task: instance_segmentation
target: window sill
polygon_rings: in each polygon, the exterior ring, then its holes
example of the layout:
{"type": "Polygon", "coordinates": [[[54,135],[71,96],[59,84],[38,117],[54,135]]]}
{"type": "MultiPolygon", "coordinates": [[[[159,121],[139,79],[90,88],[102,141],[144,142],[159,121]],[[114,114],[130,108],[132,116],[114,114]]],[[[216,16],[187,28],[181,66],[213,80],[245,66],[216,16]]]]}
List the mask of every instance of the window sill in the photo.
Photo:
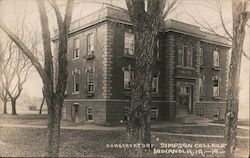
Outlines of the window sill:
{"type": "Polygon", "coordinates": [[[121,93],[125,96],[130,96],[131,94],[131,89],[123,89],[125,90],[121,93]]]}
{"type": "Polygon", "coordinates": [[[79,92],[73,92],[72,95],[79,95],[79,92]]]}
{"type": "Polygon", "coordinates": [[[199,101],[204,101],[206,97],[203,95],[201,95],[199,99],[201,100],[199,101]]]}
{"type": "Polygon", "coordinates": [[[213,67],[214,70],[219,71],[222,69],[219,67],[213,67]]]}
{"type": "Polygon", "coordinates": [[[221,100],[223,98],[219,96],[214,96],[213,99],[216,100],[221,100]]]}
{"type": "Polygon", "coordinates": [[[187,66],[177,65],[176,68],[184,69],[189,70],[195,70],[195,68],[193,67],[187,66]]]}
{"type": "Polygon", "coordinates": [[[88,60],[96,58],[95,57],[95,55],[94,54],[90,54],[85,57],[87,61],[88,60]]]}
{"type": "Polygon", "coordinates": [[[127,54],[122,55],[127,58],[135,59],[136,58],[135,55],[127,54]]]}
{"type": "Polygon", "coordinates": [[[158,92],[151,92],[151,96],[154,97],[161,97],[160,93],[158,92]]]}
{"type": "Polygon", "coordinates": [[[93,123],[95,121],[93,120],[87,120],[86,123],[93,123]]]}
{"type": "Polygon", "coordinates": [[[87,97],[93,97],[94,95],[94,93],[92,92],[88,92],[87,95],[87,97]]]}
{"type": "Polygon", "coordinates": [[[75,57],[77,58],[72,58],[72,61],[78,60],[80,57],[75,57]]]}

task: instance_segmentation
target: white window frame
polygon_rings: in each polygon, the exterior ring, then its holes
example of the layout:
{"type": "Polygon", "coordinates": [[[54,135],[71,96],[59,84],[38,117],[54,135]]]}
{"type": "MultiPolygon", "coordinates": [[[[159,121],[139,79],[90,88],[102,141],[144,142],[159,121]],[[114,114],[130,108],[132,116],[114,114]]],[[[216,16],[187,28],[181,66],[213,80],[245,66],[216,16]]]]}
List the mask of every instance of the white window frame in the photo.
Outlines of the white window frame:
{"type": "Polygon", "coordinates": [[[123,72],[123,74],[124,78],[123,76],[124,86],[123,85],[124,89],[131,89],[131,84],[133,77],[134,74],[132,73],[134,72],[128,69],[124,69],[123,72]]]}
{"type": "Polygon", "coordinates": [[[220,66],[220,61],[219,63],[220,59],[220,54],[218,50],[214,50],[213,53],[213,66],[217,68],[221,67],[220,66]]]}
{"type": "Polygon", "coordinates": [[[159,74],[158,74],[154,76],[152,81],[152,91],[150,92],[154,93],[158,93],[159,91],[159,74]],[[153,90],[154,88],[155,90],[154,92],[153,90]],[[155,82],[156,84],[157,85],[154,84],[155,82]]]}
{"type": "Polygon", "coordinates": [[[87,35],[87,55],[94,55],[95,50],[93,49],[95,49],[94,46],[94,33],[91,33],[87,35]]]}
{"type": "Polygon", "coordinates": [[[204,115],[204,111],[203,107],[200,107],[199,110],[199,116],[203,116],[204,115]]]}
{"type": "Polygon", "coordinates": [[[73,60],[81,58],[80,57],[80,38],[75,38],[73,41],[73,50],[74,48],[73,53],[73,60]]]}
{"type": "Polygon", "coordinates": [[[213,97],[219,97],[220,95],[220,81],[218,77],[214,77],[213,80],[213,97]],[[218,83],[216,87],[214,83],[214,82],[217,81],[218,83]]]}
{"type": "Polygon", "coordinates": [[[214,108],[213,111],[213,118],[215,119],[219,119],[220,117],[220,108],[214,108]]]}
{"type": "Polygon", "coordinates": [[[150,119],[153,120],[157,120],[158,118],[158,108],[151,108],[150,115],[150,119]],[[157,115],[153,117],[152,114],[153,113],[155,112],[156,114],[157,115]]]}
{"type": "Polygon", "coordinates": [[[93,94],[94,93],[94,76],[95,68],[93,67],[89,67],[87,70],[86,76],[87,80],[86,79],[87,83],[87,93],[90,94],[90,93],[93,94]],[[93,77],[92,75],[93,79],[92,78],[93,82],[92,80],[91,82],[89,76],[90,78],[90,73],[92,73],[93,77]],[[93,88],[90,88],[91,87],[93,88]]]}
{"type": "Polygon", "coordinates": [[[205,95],[204,94],[204,81],[205,77],[203,76],[199,78],[199,91],[201,96],[205,95]]]}
{"type": "Polygon", "coordinates": [[[185,65],[185,66],[190,67],[194,66],[193,65],[193,50],[192,46],[185,45],[184,47],[184,51],[186,47],[187,51],[185,55],[185,50],[184,52],[185,62],[186,60],[185,65]]]}
{"type": "Polygon", "coordinates": [[[178,46],[178,54],[177,52],[178,56],[177,58],[178,62],[177,60],[177,65],[182,66],[184,66],[184,44],[182,43],[181,42],[178,46]]]}
{"type": "Polygon", "coordinates": [[[156,50],[157,48],[156,53],[156,60],[160,60],[160,41],[161,40],[157,39],[156,44],[156,50]]]}
{"type": "Polygon", "coordinates": [[[129,108],[128,107],[124,107],[123,112],[123,119],[124,121],[128,121],[128,112],[129,108]]]}
{"type": "Polygon", "coordinates": [[[80,81],[80,70],[76,70],[74,71],[73,72],[73,94],[79,94],[80,90],[80,82],[78,81],[76,84],[76,75],[79,75],[79,79],[80,81]],[[77,88],[77,83],[78,85],[78,91],[77,88]]]}
{"type": "Polygon", "coordinates": [[[88,106],[86,110],[86,117],[87,115],[86,121],[91,122],[95,121],[94,120],[94,116],[93,107],[88,106]],[[89,116],[92,116],[92,119],[89,119],[89,116]],[[89,112],[89,109],[91,109],[91,112],[89,112]]]}
{"type": "Polygon", "coordinates": [[[134,55],[135,45],[135,36],[134,34],[129,32],[125,32],[124,37],[124,55],[134,55]]]}
{"type": "Polygon", "coordinates": [[[200,54],[201,52],[200,59],[200,65],[203,66],[204,64],[204,48],[203,47],[200,48],[201,50],[200,54]]]}

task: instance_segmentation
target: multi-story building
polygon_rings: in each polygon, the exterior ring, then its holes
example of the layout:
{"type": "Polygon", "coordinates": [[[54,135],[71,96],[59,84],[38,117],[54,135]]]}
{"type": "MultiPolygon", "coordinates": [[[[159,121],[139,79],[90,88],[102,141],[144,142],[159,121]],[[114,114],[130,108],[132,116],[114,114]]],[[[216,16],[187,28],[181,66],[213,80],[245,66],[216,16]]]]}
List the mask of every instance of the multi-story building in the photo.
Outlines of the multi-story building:
{"type": "MultiPolygon", "coordinates": [[[[68,58],[69,64],[68,68],[69,74],[68,78],[67,93],[64,104],[63,115],[65,119],[77,122],[92,122],[96,124],[117,124],[122,120],[127,120],[130,91],[130,83],[133,77],[133,69],[135,61],[134,50],[134,40],[133,27],[126,12],[121,9],[110,7],[106,7],[101,10],[90,15],[82,18],[72,23],[70,29],[68,45],[68,58]]],[[[151,120],[172,120],[178,117],[186,117],[190,115],[195,115],[204,117],[220,119],[224,117],[226,101],[227,81],[227,66],[229,46],[226,39],[201,31],[199,27],[173,20],[168,20],[163,31],[160,34],[155,51],[155,56],[157,63],[152,85],[152,99],[151,120]]],[[[55,45],[57,40],[54,39],[55,45]]]]}

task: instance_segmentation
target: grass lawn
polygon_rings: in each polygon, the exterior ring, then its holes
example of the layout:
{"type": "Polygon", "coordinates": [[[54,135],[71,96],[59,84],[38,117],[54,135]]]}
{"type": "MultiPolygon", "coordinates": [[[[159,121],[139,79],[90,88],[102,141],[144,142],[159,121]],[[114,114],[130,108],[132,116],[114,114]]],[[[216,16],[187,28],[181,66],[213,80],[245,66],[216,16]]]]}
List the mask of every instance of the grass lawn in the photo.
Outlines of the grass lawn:
{"type": "MultiPolygon", "coordinates": [[[[224,127],[220,126],[212,126],[208,125],[210,126],[203,126],[191,127],[187,126],[179,127],[173,127],[165,128],[167,127],[152,128],[152,131],[159,132],[164,132],[177,133],[194,134],[211,135],[224,135],[224,127]]],[[[242,136],[249,136],[249,130],[241,129],[237,129],[237,135],[242,136]]]]}
{"type": "MultiPolygon", "coordinates": [[[[109,148],[105,147],[106,144],[121,143],[126,143],[125,131],[105,131],[85,130],[87,131],[79,130],[61,130],[61,134],[62,138],[60,149],[60,156],[63,157],[122,157],[126,156],[124,149],[114,148],[109,148]]],[[[42,156],[45,144],[46,129],[15,128],[14,128],[0,128],[0,157],[14,156],[25,157],[27,156],[32,157],[38,157],[42,156]]],[[[192,143],[190,144],[198,143],[202,144],[207,143],[223,143],[223,139],[211,138],[206,138],[174,136],[160,135],[152,136],[152,143],[159,147],[159,143],[192,143]]],[[[247,155],[248,151],[248,140],[243,139],[239,141],[237,152],[243,155],[247,155]]],[[[183,155],[154,154],[150,153],[149,154],[150,157],[154,156],[155,157],[159,156],[170,157],[179,157],[183,155]]],[[[195,157],[201,157],[200,155],[195,157]]]]}
{"type": "MultiPolygon", "coordinates": [[[[249,119],[240,119],[239,118],[238,123],[237,125],[244,126],[249,126],[249,119]]],[[[219,119],[221,120],[213,120],[214,123],[225,124],[225,120],[219,119]]]]}

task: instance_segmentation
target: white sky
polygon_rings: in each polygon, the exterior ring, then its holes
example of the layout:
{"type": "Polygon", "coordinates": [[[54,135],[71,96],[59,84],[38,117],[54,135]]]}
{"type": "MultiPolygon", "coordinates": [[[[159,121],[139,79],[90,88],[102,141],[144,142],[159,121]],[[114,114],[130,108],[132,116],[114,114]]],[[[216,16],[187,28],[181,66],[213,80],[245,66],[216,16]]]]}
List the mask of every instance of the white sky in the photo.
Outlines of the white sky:
{"type": "MultiPolygon", "coordinates": [[[[196,24],[192,18],[187,14],[190,14],[203,23],[206,21],[213,26],[220,25],[220,21],[218,17],[218,13],[213,9],[217,7],[216,0],[208,0],[204,1],[198,0],[182,0],[182,2],[175,11],[172,12],[170,17],[180,21],[192,24],[196,24]]],[[[4,0],[0,2],[0,18],[4,20],[6,24],[10,26],[16,22],[16,19],[20,19],[24,16],[26,7],[26,21],[27,25],[33,29],[39,30],[40,24],[39,17],[36,4],[34,0],[4,0]]],[[[102,4],[94,2],[102,2],[102,1],[110,3],[124,7],[125,5],[124,0],[76,0],[77,5],[74,7],[73,16],[73,20],[79,19],[79,18],[89,14],[101,8],[102,4]]],[[[240,117],[248,117],[249,99],[249,61],[243,59],[241,72],[241,76],[240,109],[240,117]]],[[[42,96],[41,88],[42,84],[41,80],[37,73],[32,73],[28,82],[25,83],[24,92],[28,93],[34,96],[42,96]]],[[[226,24],[229,30],[231,30],[232,21],[231,18],[232,17],[231,10],[231,0],[222,0],[223,13],[223,17],[226,24]]],[[[48,11],[49,20],[51,28],[55,28],[56,24],[53,11],[50,8],[48,11]]],[[[247,32],[246,36],[245,47],[245,51],[249,53],[250,51],[250,32],[247,32]]],[[[218,31],[220,32],[221,28],[219,26],[218,31]]],[[[64,1],[60,1],[59,3],[64,3],[64,1]]]]}

